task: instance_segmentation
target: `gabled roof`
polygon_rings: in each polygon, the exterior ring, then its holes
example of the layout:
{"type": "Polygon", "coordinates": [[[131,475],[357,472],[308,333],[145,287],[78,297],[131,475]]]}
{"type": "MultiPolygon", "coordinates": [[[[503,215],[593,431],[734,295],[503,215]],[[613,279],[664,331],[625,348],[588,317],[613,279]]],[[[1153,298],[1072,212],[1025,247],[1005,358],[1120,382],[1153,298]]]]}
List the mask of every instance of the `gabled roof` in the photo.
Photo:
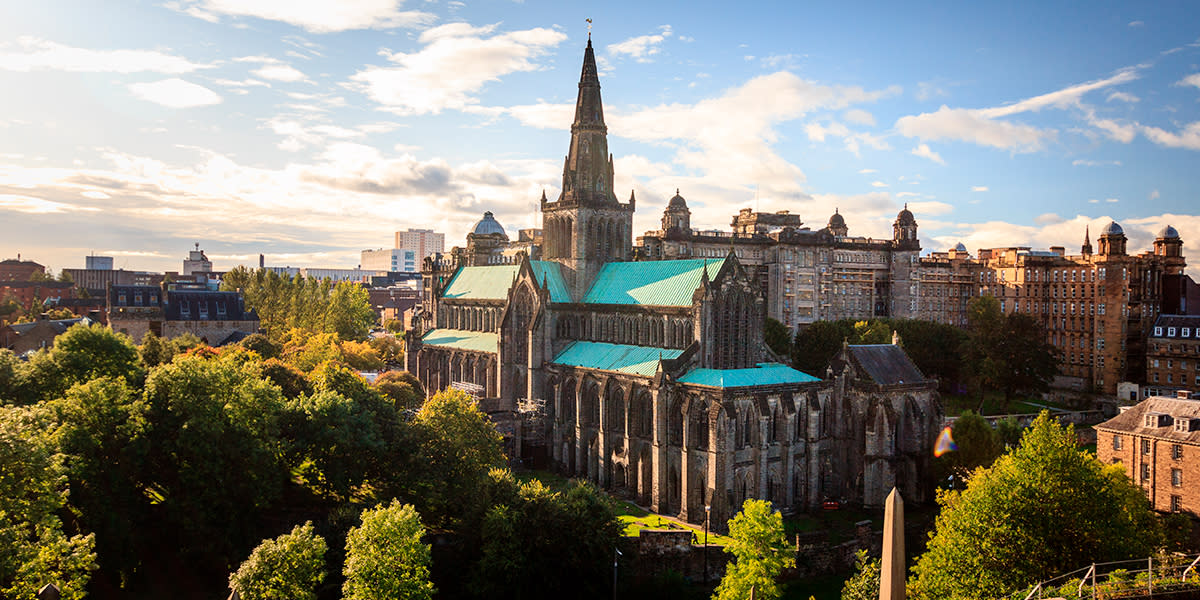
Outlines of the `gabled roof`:
{"type": "MultiPolygon", "coordinates": [[[[520,264],[504,264],[502,265],[468,266],[459,269],[443,292],[442,297],[450,299],[505,300],[520,269],[520,264]]],[[[547,261],[529,261],[539,287],[545,282],[548,288],[552,302],[571,302],[570,297],[558,263],[547,261]]]]}
{"type": "Polygon", "coordinates": [[[1175,431],[1173,420],[1177,418],[1187,419],[1200,418],[1200,401],[1155,396],[1147,399],[1104,422],[1093,427],[1100,428],[1195,443],[1200,443],[1200,431],[1182,432],[1175,431]],[[1161,427],[1146,427],[1144,416],[1148,413],[1160,413],[1172,416],[1170,423],[1161,427]]]}
{"type": "Polygon", "coordinates": [[[443,291],[442,297],[450,299],[477,299],[502,300],[508,298],[508,292],[519,269],[519,265],[507,264],[503,265],[469,266],[460,268],[443,291]]]}
{"type": "Polygon", "coordinates": [[[568,345],[552,362],[563,365],[609,371],[615,371],[634,375],[651,376],[655,374],[660,359],[665,360],[675,359],[682,354],[681,350],[629,345],[582,341],[575,341],[568,345]]]}
{"type": "Polygon", "coordinates": [[[583,303],[631,305],[670,306],[691,306],[693,295],[701,283],[702,273],[706,271],[709,279],[713,279],[724,264],[726,259],[696,259],[606,263],[583,299],[583,303]]]}
{"type": "Polygon", "coordinates": [[[77,324],[83,324],[85,327],[95,322],[88,317],[79,317],[79,318],[52,320],[41,320],[24,323],[15,323],[8,326],[10,330],[18,336],[25,335],[34,329],[40,326],[47,326],[53,329],[57,335],[63,333],[70,327],[77,324]]]}
{"type": "Polygon", "coordinates": [[[808,383],[820,381],[820,379],[784,365],[776,363],[760,363],[754,368],[732,369],[715,369],[699,368],[691,370],[678,379],[682,383],[723,388],[747,387],[786,384],[808,383]]]}
{"type": "Polygon", "coordinates": [[[876,384],[883,385],[908,384],[924,382],[926,379],[900,346],[889,344],[878,344],[874,345],[849,345],[848,349],[855,362],[869,375],[876,384]]]}
{"type": "Polygon", "coordinates": [[[429,346],[452,348],[471,351],[494,353],[498,353],[498,337],[497,333],[449,329],[432,329],[423,336],[422,343],[429,346]]]}

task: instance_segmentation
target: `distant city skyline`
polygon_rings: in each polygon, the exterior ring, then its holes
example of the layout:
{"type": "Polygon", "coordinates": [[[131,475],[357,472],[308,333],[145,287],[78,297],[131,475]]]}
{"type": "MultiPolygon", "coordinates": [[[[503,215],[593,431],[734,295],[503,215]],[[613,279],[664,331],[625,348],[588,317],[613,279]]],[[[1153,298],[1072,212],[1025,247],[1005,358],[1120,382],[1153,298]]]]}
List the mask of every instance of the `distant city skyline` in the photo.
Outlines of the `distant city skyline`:
{"type": "Polygon", "coordinates": [[[587,6],[533,0],[479,4],[377,0],[295,4],[266,0],[188,0],[100,5],[82,0],[18,4],[0,13],[0,141],[0,259],[21,256],[55,269],[82,267],[89,253],[114,257],[114,269],[177,271],[197,241],[218,270],[257,263],[262,252],[271,266],[353,267],[365,248],[388,248],[396,231],[427,227],[446,234],[446,248],[456,245],[487,210],[515,237],[518,228],[539,227],[538,198],[557,197],[582,55],[591,17],[619,198],[637,195],[634,235],[654,229],[677,187],[689,203],[695,228],[728,230],[730,217],[743,207],[798,213],[808,227],[821,228],[837,208],[855,236],[891,238],[891,222],[906,203],[915,214],[924,253],[963,243],[969,248],[1061,245],[1076,253],[1088,225],[1093,234],[1114,218],[1130,236],[1130,251],[1146,250],[1159,227],[1174,225],[1189,249],[1200,245],[1200,8],[1186,2],[1104,4],[1045,2],[979,6],[948,2],[916,7],[880,3],[824,4],[609,3],[587,6]]]}

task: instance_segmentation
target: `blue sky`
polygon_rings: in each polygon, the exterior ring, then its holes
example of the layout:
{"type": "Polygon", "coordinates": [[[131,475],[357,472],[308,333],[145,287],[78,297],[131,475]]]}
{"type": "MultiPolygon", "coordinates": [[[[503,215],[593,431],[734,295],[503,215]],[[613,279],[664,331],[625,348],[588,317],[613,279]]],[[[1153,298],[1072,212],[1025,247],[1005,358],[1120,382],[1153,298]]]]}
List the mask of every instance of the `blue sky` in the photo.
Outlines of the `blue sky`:
{"type": "Polygon", "coordinates": [[[28,257],[55,268],[81,267],[87,253],[112,254],[125,269],[177,270],[191,243],[199,242],[220,269],[255,261],[261,251],[270,265],[355,266],[361,249],[388,246],[396,229],[433,226],[457,245],[485,209],[510,230],[538,225],[537,198],[557,195],[587,29],[591,17],[620,196],[637,192],[636,232],[654,229],[668,198],[679,188],[693,210],[693,227],[725,229],[737,209],[790,210],[816,229],[838,208],[855,236],[888,237],[896,212],[907,202],[918,219],[923,249],[1064,245],[1076,251],[1086,225],[1096,230],[1116,218],[1141,250],[1163,224],[1176,225],[1189,248],[1200,234],[1200,7],[1187,2],[891,3],[733,3],[405,2],[394,0],[175,0],[113,3],[71,2],[14,3],[0,10],[0,213],[0,255],[28,257]]]}

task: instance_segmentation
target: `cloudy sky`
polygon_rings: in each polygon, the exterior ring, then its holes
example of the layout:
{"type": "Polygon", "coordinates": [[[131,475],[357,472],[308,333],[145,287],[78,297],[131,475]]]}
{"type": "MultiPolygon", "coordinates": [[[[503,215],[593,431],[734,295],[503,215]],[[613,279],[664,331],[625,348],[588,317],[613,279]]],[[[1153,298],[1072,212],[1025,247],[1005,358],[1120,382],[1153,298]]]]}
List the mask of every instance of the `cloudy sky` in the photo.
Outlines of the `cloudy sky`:
{"type": "Polygon", "coordinates": [[[537,198],[558,195],[582,56],[591,17],[620,196],[638,195],[635,231],[652,230],[677,187],[688,200],[696,227],[726,229],[740,207],[792,211],[816,229],[838,208],[855,236],[890,237],[890,223],[905,202],[917,216],[923,248],[1065,245],[1077,251],[1086,224],[1094,231],[1116,218],[1141,250],[1164,223],[1178,227],[1188,249],[1200,243],[1200,11],[1195,2],[1013,3],[782,3],[634,2],[346,0],[151,0],[112,2],[6,2],[0,17],[0,258],[22,255],[54,268],[81,267],[88,253],[115,256],[117,267],[177,271],[191,244],[199,242],[219,269],[256,261],[260,251],[271,265],[355,267],[360,249],[389,246],[395,229],[432,226],[457,245],[485,209],[510,230],[538,225],[537,198]]]}

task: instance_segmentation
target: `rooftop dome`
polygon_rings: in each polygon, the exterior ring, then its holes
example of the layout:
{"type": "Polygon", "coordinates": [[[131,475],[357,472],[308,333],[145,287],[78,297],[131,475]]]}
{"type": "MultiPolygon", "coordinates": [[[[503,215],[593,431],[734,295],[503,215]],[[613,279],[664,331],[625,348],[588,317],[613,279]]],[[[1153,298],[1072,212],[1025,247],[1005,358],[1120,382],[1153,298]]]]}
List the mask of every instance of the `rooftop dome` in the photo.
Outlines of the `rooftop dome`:
{"type": "Polygon", "coordinates": [[[675,195],[669,201],[668,205],[668,209],[687,209],[685,199],[680,195],[678,187],[675,195]]]}
{"type": "Polygon", "coordinates": [[[1178,231],[1170,225],[1167,225],[1158,232],[1156,237],[1160,239],[1178,239],[1179,235],[1178,231]]]}
{"type": "Polygon", "coordinates": [[[845,226],[845,221],[836,208],[835,210],[835,214],[831,216],[828,223],[830,227],[839,226],[837,227],[845,226]]]}
{"type": "Polygon", "coordinates": [[[902,224],[915,224],[915,218],[912,212],[907,209],[907,202],[904,208],[898,213],[897,217],[897,221],[902,224]]]}
{"type": "Polygon", "coordinates": [[[478,221],[473,228],[473,234],[478,235],[487,235],[494,234],[507,235],[504,229],[495,219],[492,212],[488,211],[484,213],[483,218],[478,221]]]}
{"type": "Polygon", "coordinates": [[[967,249],[965,245],[961,242],[960,242],[955,245],[954,250],[954,251],[959,252],[967,252],[967,249]]]}
{"type": "Polygon", "coordinates": [[[1123,229],[1119,224],[1114,221],[1110,221],[1110,223],[1104,227],[1101,232],[1101,236],[1112,235],[1124,235],[1123,229]]]}

